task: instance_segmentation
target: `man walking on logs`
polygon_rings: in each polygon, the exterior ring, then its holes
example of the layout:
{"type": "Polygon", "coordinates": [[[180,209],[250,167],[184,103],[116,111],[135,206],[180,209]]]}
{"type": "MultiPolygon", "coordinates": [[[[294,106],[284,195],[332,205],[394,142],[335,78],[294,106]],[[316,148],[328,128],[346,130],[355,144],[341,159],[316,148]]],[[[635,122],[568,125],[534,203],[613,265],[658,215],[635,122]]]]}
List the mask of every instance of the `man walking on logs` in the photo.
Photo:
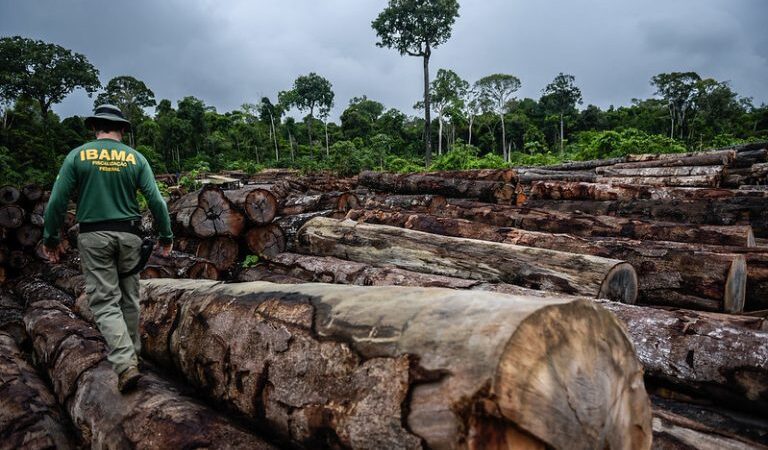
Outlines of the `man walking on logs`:
{"type": "Polygon", "coordinates": [[[89,306],[94,315],[96,324],[106,340],[109,350],[108,359],[118,376],[118,388],[122,393],[133,389],[141,377],[138,367],[138,355],[140,351],[139,318],[139,273],[151,250],[151,241],[143,242],[139,232],[140,212],[136,196],[138,189],[144,194],[159,230],[159,248],[162,255],[167,257],[172,247],[172,235],[167,207],[156,185],[151,167],[142,154],[121,142],[124,134],[130,130],[130,123],[116,106],[102,105],[95,108],[94,114],[85,119],[85,125],[96,133],[96,139],[71,151],[65,159],[55,183],[45,212],[44,231],[44,246],[46,255],[52,263],[58,263],[63,253],[59,234],[70,195],[75,188],[78,192],[77,207],[77,220],[79,224],[78,247],[85,279],[89,306]]]}

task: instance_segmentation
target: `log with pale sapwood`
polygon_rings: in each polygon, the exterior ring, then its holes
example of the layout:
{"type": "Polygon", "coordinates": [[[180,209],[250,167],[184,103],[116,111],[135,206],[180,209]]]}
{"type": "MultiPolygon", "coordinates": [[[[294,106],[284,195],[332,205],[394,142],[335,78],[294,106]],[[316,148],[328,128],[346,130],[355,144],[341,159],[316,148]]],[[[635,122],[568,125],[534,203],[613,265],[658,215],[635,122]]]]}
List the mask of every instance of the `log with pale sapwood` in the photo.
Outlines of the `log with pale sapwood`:
{"type": "Polygon", "coordinates": [[[445,218],[432,215],[377,211],[351,211],[349,216],[361,222],[403,227],[414,230],[435,234],[496,242],[611,258],[627,261],[636,269],[638,278],[638,303],[737,313],[743,311],[748,285],[746,261],[744,255],[701,250],[692,245],[668,242],[640,241],[616,238],[582,238],[565,234],[545,233],[505,227],[497,227],[462,219],[445,218]]]}
{"type": "Polygon", "coordinates": [[[310,447],[395,448],[586,448],[650,448],[650,407],[642,382],[642,373],[626,335],[614,318],[588,300],[526,298],[489,293],[427,288],[342,286],[322,284],[278,285],[264,282],[225,284],[194,280],[146,280],[141,291],[146,355],[173,366],[205,395],[260,421],[265,419],[271,428],[293,441],[310,447]]]}
{"type": "Polygon", "coordinates": [[[631,265],[620,260],[484,241],[449,237],[388,226],[357,223],[350,220],[341,221],[327,218],[314,218],[306,223],[299,232],[300,252],[323,256],[333,256],[360,262],[379,265],[388,264],[408,270],[492,282],[502,282],[530,288],[634,303],[637,296],[637,276],[631,265]]]}
{"type": "Polygon", "coordinates": [[[190,234],[197,237],[204,238],[220,236],[238,237],[243,232],[246,220],[244,215],[236,208],[232,204],[221,189],[212,185],[208,185],[202,189],[191,193],[184,196],[170,206],[169,212],[177,230],[177,234],[190,234]]]}
{"type": "Polygon", "coordinates": [[[632,185],[615,185],[595,183],[577,182],[542,181],[533,183],[525,193],[529,200],[582,200],[605,201],[666,200],[710,200],[727,201],[734,198],[750,197],[766,199],[768,194],[761,190],[713,188],[697,188],[632,185]]]}
{"type": "Polygon", "coordinates": [[[243,238],[246,245],[251,252],[256,255],[271,255],[286,251],[286,237],[282,229],[278,224],[274,222],[270,224],[251,228],[245,234],[243,238]]]}
{"type": "MultiPolygon", "coordinates": [[[[279,227],[284,237],[285,247],[284,251],[294,251],[297,243],[296,239],[300,228],[309,220],[315,217],[330,217],[339,218],[343,217],[344,213],[340,213],[334,210],[323,210],[306,213],[286,216],[276,218],[273,223],[279,227]]],[[[276,254],[273,251],[269,253],[276,254]]]]}

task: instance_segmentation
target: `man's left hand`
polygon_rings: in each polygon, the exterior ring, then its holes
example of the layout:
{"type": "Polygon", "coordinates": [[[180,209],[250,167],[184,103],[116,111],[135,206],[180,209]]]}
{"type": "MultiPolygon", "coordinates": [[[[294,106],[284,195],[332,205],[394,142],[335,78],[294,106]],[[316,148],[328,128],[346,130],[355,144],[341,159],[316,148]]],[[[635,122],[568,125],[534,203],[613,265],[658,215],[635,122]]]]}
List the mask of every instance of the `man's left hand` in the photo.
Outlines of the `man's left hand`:
{"type": "Polygon", "coordinates": [[[65,251],[63,244],[59,242],[59,244],[52,248],[44,245],[43,248],[43,252],[50,263],[56,264],[60,262],[62,256],[64,255],[65,251]]]}

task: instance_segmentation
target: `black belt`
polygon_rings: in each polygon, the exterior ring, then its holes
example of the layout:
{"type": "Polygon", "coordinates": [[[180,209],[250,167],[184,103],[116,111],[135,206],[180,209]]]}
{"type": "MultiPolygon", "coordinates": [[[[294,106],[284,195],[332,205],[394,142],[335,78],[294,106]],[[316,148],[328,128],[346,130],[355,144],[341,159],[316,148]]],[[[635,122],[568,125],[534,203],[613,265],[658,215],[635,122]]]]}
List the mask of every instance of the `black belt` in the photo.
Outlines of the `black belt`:
{"type": "Polygon", "coordinates": [[[106,231],[117,232],[125,232],[134,234],[142,238],[142,234],[140,228],[140,219],[135,219],[133,220],[112,220],[96,222],[82,223],[79,224],[79,233],[98,232],[106,231]]]}

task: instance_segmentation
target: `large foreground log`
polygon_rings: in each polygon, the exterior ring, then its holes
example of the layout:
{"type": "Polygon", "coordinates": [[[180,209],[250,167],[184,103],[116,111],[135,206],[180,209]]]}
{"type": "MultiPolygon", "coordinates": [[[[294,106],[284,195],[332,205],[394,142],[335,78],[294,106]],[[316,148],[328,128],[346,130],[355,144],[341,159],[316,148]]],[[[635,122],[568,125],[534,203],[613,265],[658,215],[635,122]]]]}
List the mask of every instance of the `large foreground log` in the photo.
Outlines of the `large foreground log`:
{"type": "Polygon", "coordinates": [[[668,242],[642,241],[623,239],[597,238],[586,239],[565,234],[545,233],[505,227],[497,227],[462,219],[444,218],[431,215],[394,212],[352,210],[347,214],[349,218],[363,222],[396,226],[435,234],[496,242],[625,260],[636,269],[638,277],[638,303],[737,313],[743,311],[748,286],[746,260],[743,255],[702,250],[693,245],[668,242]]]}
{"type": "Polygon", "coordinates": [[[359,175],[359,184],[374,190],[399,194],[434,194],[448,197],[467,198],[475,198],[485,201],[505,203],[513,199],[515,194],[513,185],[507,183],[454,178],[443,178],[435,176],[420,174],[400,174],[366,171],[359,175]]]}
{"type": "Polygon", "coordinates": [[[762,318],[748,318],[683,310],[670,311],[626,305],[617,306],[610,302],[600,302],[604,307],[612,312],[625,324],[644,368],[647,380],[683,391],[697,398],[712,399],[738,409],[754,412],[768,413],[768,325],[762,318]]]}
{"type": "Polygon", "coordinates": [[[621,237],[640,240],[673,241],[677,242],[750,247],[755,245],[754,236],[751,226],[747,225],[722,226],[710,225],[695,225],[624,218],[604,215],[596,215],[580,213],[564,213],[505,205],[498,205],[455,199],[451,199],[447,204],[432,213],[440,216],[466,219],[497,226],[515,227],[533,231],[544,231],[554,233],[565,233],[585,237],[621,237]]]}
{"type": "Polygon", "coordinates": [[[128,395],[122,395],[117,390],[117,378],[106,358],[106,347],[99,333],[60,302],[45,299],[51,288],[33,282],[24,289],[25,299],[30,305],[25,316],[25,323],[32,338],[37,359],[50,376],[58,400],[67,410],[83,440],[91,448],[224,448],[267,449],[274,448],[260,438],[233,425],[220,415],[179,393],[179,388],[146,371],[137,389],[128,395]]]}
{"type": "Polygon", "coordinates": [[[637,294],[637,277],[631,265],[619,260],[483,241],[442,236],[388,226],[366,224],[322,218],[315,218],[306,223],[299,232],[299,241],[307,253],[323,256],[333,256],[376,265],[389,264],[408,270],[494,282],[503,282],[531,288],[598,298],[606,298],[634,304],[637,294]]]}
{"type": "Polygon", "coordinates": [[[16,342],[12,336],[0,330],[0,440],[0,449],[67,449],[74,448],[72,436],[68,432],[65,417],[60,410],[54,396],[37,372],[25,359],[16,342]]]}
{"type": "Polygon", "coordinates": [[[283,285],[260,282],[223,285],[204,281],[150,280],[143,283],[143,321],[147,335],[144,341],[148,355],[176,366],[200,391],[253,418],[265,418],[273,429],[299,443],[313,447],[394,448],[537,448],[544,446],[573,449],[650,447],[650,411],[641,371],[623,331],[613,317],[588,301],[515,297],[498,294],[425,288],[340,286],[319,284],[283,285]]]}

